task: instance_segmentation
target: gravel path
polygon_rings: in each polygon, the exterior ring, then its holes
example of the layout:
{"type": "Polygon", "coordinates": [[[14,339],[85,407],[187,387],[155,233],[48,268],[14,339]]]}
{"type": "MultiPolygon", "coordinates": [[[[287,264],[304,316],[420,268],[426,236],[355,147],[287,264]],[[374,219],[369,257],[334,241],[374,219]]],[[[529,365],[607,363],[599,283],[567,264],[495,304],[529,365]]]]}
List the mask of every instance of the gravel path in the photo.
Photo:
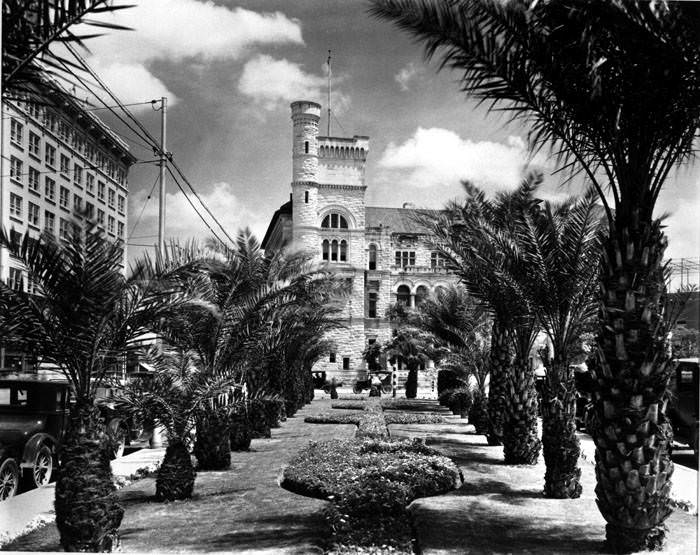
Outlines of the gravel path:
{"type": "MultiPolygon", "coordinates": [[[[194,497],[189,501],[164,504],[154,502],[155,480],[147,477],[119,491],[119,496],[125,507],[125,514],[120,531],[123,552],[201,552],[224,551],[234,552],[307,553],[321,552],[320,547],[327,529],[321,512],[326,502],[296,495],[279,488],[277,481],[284,466],[311,439],[319,440],[351,437],[356,429],[355,425],[315,425],[302,422],[305,416],[330,410],[330,400],[316,400],[272,432],[272,438],[253,440],[250,452],[233,452],[231,470],[219,472],[201,472],[197,475],[194,497]]],[[[19,551],[59,551],[57,529],[52,525],[43,527],[4,546],[2,550],[19,551]]]]}

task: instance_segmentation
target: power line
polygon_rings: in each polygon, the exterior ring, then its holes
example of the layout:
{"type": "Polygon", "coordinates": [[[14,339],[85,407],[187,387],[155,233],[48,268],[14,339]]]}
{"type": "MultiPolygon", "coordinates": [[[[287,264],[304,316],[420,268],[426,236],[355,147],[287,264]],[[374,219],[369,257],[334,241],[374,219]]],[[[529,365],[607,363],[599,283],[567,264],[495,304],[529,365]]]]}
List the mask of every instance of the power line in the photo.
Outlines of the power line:
{"type": "Polygon", "coordinates": [[[127,236],[127,241],[132,238],[132,236],[142,217],[145,210],[146,206],[152,195],[156,185],[158,182],[158,177],[157,175],[155,180],[147,197],[143,205],[140,213],[136,221],[133,226],[131,231],[128,237],[127,236]]]}

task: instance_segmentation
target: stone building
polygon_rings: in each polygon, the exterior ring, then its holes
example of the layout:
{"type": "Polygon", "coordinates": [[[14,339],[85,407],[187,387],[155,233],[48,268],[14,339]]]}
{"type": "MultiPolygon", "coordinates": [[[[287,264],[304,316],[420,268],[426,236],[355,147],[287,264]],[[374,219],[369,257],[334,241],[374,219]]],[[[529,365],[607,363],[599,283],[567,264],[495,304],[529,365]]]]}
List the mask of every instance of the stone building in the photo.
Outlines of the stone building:
{"type": "MultiPolygon", "coordinates": [[[[319,136],[320,104],[308,101],[298,101],[291,104],[292,118],[292,176],[290,200],[276,211],[269,225],[262,244],[268,252],[287,247],[307,250],[339,275],[351,281],[351,293],[344,308],[343,318],[346,327],[333,333],[334,349],[327,358],[316,363],[314,370],[325,370],[328,378],[335,377],[347,386],[366,374],[362,353],[367,345],[376,341],[383,343],[392,337],[392,328],[386,312],[396,301],[413,307],[437,288],[456,281],[456,277],[445,270],[442,259],[426,245],[424,229],[417,225],[412,216],[415,210],[409,203],[399,208],[365,206],[365,165],[369,150],[369,138],[365,136],[341,137],[319,136]]],[[[421,374],[422,387],[432,387],[433,373],[425,372],[421,374]]]]}
{"type": "MultiPolygon", "coordinates": [[[[70,94],[57,92],[53,86],[50,93],[36,88],[34,93],[23,93],[20,99],[2,100],[2,179],[0,183],[0,225],[10,233],[21,235],[27,232],[37,238],[43,232],[49,232],[62,239],[68,237],[73,219],[87,216],[95,220],[107,238],[116,241],[126,241],[128,191],[127,172],[136,159],[129,151],[128,146],[104,123],[70,94]]],[[[19,262],[11,257],[6,249],[0,249],[0,278],[12,287],[32,291],[34,286],[26,278],[26,273],[19,262]]],[[[24,354],[7,352],[0,343],[0,368],[11,367],[25,370],[31,363],[24,354]]]]}

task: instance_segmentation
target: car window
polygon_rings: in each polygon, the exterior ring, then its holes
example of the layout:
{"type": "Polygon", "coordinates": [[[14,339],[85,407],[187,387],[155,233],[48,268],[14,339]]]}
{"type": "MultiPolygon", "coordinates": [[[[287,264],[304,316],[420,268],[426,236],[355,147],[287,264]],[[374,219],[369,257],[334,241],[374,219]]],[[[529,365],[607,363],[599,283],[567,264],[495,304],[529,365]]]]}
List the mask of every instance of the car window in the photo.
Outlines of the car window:
{"type": "Polygon", "coordinates": [[[18,389],[17,392],[17,396],[16,405],[21,406],[26,406],[28,403],[28,391],[25,389],[18,389]]]}
{"type": "Polygon", "coordinates": [[[0,406],[9,406],[11,403],[11,395],[10,388],[8,387],[0,387],[0,406]]]}

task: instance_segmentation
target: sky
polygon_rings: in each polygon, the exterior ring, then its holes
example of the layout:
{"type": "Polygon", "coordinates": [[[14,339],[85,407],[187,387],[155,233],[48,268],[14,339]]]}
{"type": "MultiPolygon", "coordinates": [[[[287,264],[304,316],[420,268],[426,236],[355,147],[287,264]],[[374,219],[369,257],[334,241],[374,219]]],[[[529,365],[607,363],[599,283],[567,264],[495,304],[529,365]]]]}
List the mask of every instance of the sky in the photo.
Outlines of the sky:
{"type": "MultiPolygon", "coordinates": [[[[370,18],[365,0],[140,0],[137,6],[102,18],[131,27],[133,31],[114,31],[89,41],[88,61],[124,103],[136,103],[167,96],[167,149],[229,234],[247,226],[261,239],[275,210],[289,198],[291,174],[291,125],[289,103],[299,99],[322,103],[321,135],[326,133],[327,53],[332,50],[332,136],[369,135],[370,143],[366,176],[368,206],[400,206],[405,202],[434,209],[461,195],[461,180],[471,180],[489,192],[516,187],[528,163],[544,172],[546,179],[540,196],[555,200],[584,190],[580,178],[566,183],[548,154],[529,155],[526,129],[478,105],[459,91],[459,73],[438,70],[437,61],[426,62],[421,46],[387,22],[370,18]]],[[[667,213],[668,257],[697,257],[700,243],[700,163],[681,169],[670,178],[658,204],[658,214],[667,213]]],[[[129,202],[130,260],[154,243],[157,230],[157,195],[148,198],[158,174],[156,165],[142,162],[131,169],[129,202]]],[[[170,179],[167,189],[166,236],[204,239],[211,235],[170,179]]],[[[154,136],[159,136],[160,113],[147,104],[130,108],[154,136]]],[[[140,161],[153,160],[153,152],[115,123],[140,161]]]]}

